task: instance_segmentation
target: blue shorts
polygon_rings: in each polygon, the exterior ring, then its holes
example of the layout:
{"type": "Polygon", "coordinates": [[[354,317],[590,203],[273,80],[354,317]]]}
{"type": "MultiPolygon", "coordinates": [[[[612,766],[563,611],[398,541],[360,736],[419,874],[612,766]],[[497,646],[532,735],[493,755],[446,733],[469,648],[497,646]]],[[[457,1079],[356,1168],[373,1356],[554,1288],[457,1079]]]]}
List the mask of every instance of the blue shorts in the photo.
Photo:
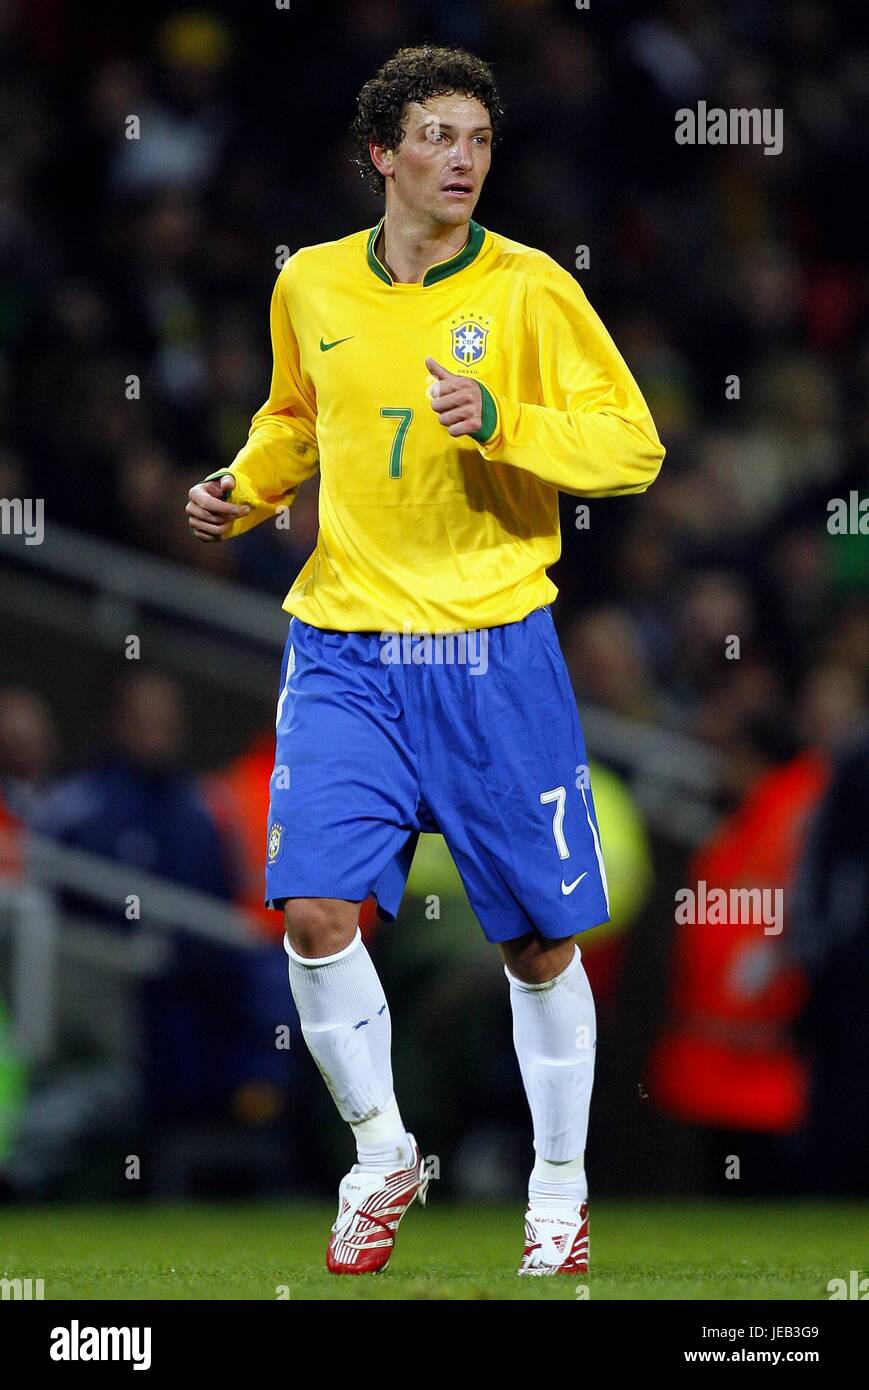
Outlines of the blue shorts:
{"type": "Polygon", "coordinates": [[[445,637],[351,633],[317,629],[293,617],[284,656],[277,716],[276,764],[271,780],[266,875],[266,903],[279,906],[286,897],[321,897],[360,901],[374,894],[381,918],[395,919],[420,831],[441,832],[449,848],[474,911],[489,941],[510,940],[536,930],[548,938],[566,938],[609,920],[606,880],[583,739],[573,694],[549,609],[542,607],[516,623],[445,637]]]}

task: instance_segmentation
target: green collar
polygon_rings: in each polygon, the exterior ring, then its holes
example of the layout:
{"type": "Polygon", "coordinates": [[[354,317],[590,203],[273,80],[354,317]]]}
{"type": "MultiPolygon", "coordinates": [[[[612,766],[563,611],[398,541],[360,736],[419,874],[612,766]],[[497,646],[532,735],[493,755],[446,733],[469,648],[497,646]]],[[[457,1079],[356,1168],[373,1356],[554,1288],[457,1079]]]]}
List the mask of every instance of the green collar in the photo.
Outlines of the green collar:
{"type": "MultiPolygon", "coordinates": [[[[451,258],[435,264],[427,269],[421,283],[423,287],[427,287],[454,274],[469,265],[479,254],[485,238],[485,229],[471,218],[469,222],[469,235],[464,247],[451,258]]],[[[376,276],[390,286],[394,284],[392,277],[374,253],[374,246],[383,224],[384,217],[369,234],[366,250],[368,266],[376,276]]]]}

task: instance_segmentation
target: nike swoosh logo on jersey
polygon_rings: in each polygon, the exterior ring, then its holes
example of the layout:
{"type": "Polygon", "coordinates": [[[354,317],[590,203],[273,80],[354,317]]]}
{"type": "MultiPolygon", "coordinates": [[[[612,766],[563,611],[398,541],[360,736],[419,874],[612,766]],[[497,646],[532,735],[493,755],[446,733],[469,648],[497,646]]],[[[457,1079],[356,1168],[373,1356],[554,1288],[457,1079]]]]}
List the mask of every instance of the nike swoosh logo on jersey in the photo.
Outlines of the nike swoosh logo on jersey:
{"type": "Polygon", "coordinates": [[[567,896],[571,894],[578,885],[587,875],[588,871],[585,871],[569,885],[566,885],[562,879],[561,890],[563,895],[567,896]]]}
{"type": "Polygon", "coordinates": [[[351,340],[353,335],[328,343],[321,337],[320,342],[320,350],[324,352],[328,351],[337,346],[347,341],[351,340]]]}

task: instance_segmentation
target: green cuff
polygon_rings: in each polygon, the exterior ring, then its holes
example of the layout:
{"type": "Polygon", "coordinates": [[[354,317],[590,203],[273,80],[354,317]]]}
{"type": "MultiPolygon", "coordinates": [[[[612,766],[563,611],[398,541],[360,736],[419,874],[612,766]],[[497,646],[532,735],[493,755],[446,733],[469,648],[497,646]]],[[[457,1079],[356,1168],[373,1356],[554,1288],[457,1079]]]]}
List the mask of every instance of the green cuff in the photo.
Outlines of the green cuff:
{"type": "MultiPolygon", "coordinates": [[[[231,474],[231,470],[227,468],[223,468],[214,472],[201,481],[204,482],[217,480],[226,475],[229,474],[234,478],[236,485],[238,484],[234,474],[231,474]]],[[[234,490],[235,489],[231,489],[230,492],[234,490]]]]}
{"type": "Polygon", "coordinates": [[[482,397],[482,419],[480,429],[468,436],[481,444],[485,444],[494,436],[498,423],[498,415],[497,406],[491,393],[484,383],[478,381],[482,397]]]}

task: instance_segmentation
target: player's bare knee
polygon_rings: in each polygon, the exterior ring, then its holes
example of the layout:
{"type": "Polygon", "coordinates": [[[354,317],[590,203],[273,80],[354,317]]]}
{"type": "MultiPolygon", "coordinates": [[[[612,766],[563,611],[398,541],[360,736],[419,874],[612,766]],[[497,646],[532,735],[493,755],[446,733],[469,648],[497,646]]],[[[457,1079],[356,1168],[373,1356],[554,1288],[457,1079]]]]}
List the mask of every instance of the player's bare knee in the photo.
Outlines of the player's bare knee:
{"type": "Polygon", "coordinates": [[[539,984],[555,978],[571,963],[575,953],[575,942],[573,938],[549,940],[534,934],[500,944],[502,957],[510,974],[519,981],[529,984],[539,984]]]}
{"type": "Polygon", "coordinates": [[[298,955],[313,959],[336,954],[350,944],[355,934],[358,923],[358,905],[335,899],[303,898],[291,898],[286,900],[283,911],[285,928],[290,945],[298,955]]]}

